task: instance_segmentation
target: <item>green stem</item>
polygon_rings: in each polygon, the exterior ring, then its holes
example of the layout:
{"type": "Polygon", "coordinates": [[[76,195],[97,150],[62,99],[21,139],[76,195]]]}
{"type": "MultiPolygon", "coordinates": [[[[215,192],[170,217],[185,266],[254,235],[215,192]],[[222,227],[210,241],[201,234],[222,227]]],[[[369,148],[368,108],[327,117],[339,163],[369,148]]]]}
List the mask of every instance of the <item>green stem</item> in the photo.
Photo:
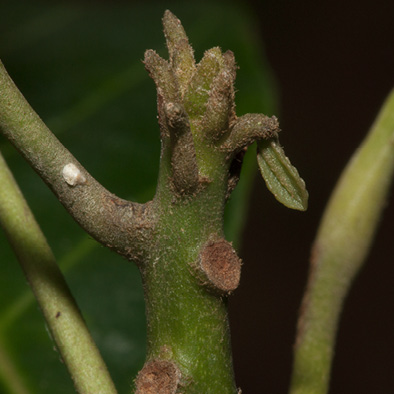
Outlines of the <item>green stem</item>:
{"type": "MultiPolygon", "coordinates": [[[[160,253],[154,254],[142,272],[144,284],[148,325],[148,351],[147,360],[171,360],[179,369],[184,380],[180,382],[186,393],[212,393],[233,394],[237,392],[233,373],[226,298],[213,293],[203,286],[203,280],[195,280],[198,267],[193,265],[199,260],[199,253],[215,234],[213,241],[222,237],[223,231],[222,227],[223,221],[222,216],[225,191],[224,187],[214,196],[215,190],[204,190],[199,197],[191,201],[168,205],[168,201],[162,193],[160,200],[156,200],[157,208],[163,212],[158,228],[158,239],[160,253]]],[[[216,188],[213,182],[212,189],[216,188]]]]}
{"type": "Polygon", "coordinates": [[[291,394],[325,394],[328,390],[330,371],[337,328],[342,306],[354,278],[365,260],[375,233],[379,219],[385,204],[394,169],[394,92],[392,90],[370,132],[347,166],[336,187],[325,212],[313,247],[310,276],[299,319],[291,390],[291,394]]]}
{"type": "Polygon", "coordinates": [[[72,377],[77,393],[90,393],[115,394],[116,390],[113,384],[106,367],[80,313],[61,272],[56,264],[55,259],[41,231],[8,168],[0,154],[0,222],[11,244],[44,315],[53,338],[72,377]]]}
{"type": "MultiPolygon", "coordinates": [[[[0,332],[4,332],[9,329],[14,324],[18,324],[16,321],[22,317],[28,308],[32,307],[35,301],[34,294],[27,288],[26,290],[20,293],[18,297],[8,304],[7,308],[3,309],[0,315],[0,332]]],[[[90,238],[85,238],[79,242],[66,254],[58,262],[59,267],[64,274],[70,270],[73,266],[82,262],[86,255],[90,253],[93,248],[98,246],[98,244],[93,242],[90,238]]]]}
{"type": "Polygon", "coordinates": [[[190,394],[205,393],[235,394],[237,390],[233,373],[227,310],[227,297],[239,284],[241,262],[232,246],[223,236],[223,216],[225,203],[237,183],[243,155],[247,147],[255,141],[276,137],[279,127],[277,120],[260,114],[248,114],[238,118],[235,113],[234,88],[236,65],[233,53],[229,51],[222,53],[218,47],[207,50],[198,65],[193,58],[193,52],[181,23],[170,11],[165,11],[163,22],[170,57],[167,62],[151,50],[145,53],[145,66],[156,84],[158,97],[158,111],[162,142],[162,149],[158,185],[152,205],[152,215],[156,220],[150,252],[140,266],[145,291],[147,322],[148,349],[147,360],[136,381],[137,394],[158,392],[169,393],[181,392],[190,394]]]}
{"type": "Polygon", "coordinates": [[[141,253],[140,232],[146,233],[150,225],[141,226],[149,211],[145,205],[137,204],[123,200],[112,194],[94,179],[51,132],[25,99],[8,74],[0,60],[0,131],[20,152],[34,169],[49,186],[60,201],[82,228],[98,241],[128,258],[136,258],[141,253]]]}

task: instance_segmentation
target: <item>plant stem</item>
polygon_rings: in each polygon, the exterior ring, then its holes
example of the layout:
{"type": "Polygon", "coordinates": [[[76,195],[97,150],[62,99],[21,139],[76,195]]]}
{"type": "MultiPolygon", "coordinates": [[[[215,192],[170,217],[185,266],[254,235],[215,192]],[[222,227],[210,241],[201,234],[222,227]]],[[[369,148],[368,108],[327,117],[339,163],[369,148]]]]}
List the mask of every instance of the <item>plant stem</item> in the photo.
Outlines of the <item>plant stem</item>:
{"type": "Polygon", "coordinates": [[[11,244],[44,315],[52,336],[73,380],[77,392],[83,394],[99,393],[106,394],[115,394],[116,390],[113,384],[106,367],[79,311],[45,238],[33,216],[2,156],[0,154],[0,222],[11,244]]]}
{"type": "Polygon", "coordinates": [[[159,123],[161,131],[162,147],[158,185],[151,212],[156,219],[153,246],[140,268],[144,285],[146,303],[148,346],[147,360],[136,381],[137,394],[155,393],[159,388],[163,394],[179,392],[235,394],[237,390],[233,373],[227,310],[227,297],[239,284],[241,262],[232,246],[223,236],[223,219],[225,203],[237,183],[243,155],[247,146],[258,140],[276,137],[279,127],[277,119],[258,114],[248,114],[238,118],[235,113],[234,86],[236,67],[233,52],[222,53],[219,48],[208,49],[197,65],[185,32],[179,20],[167,10],[162,18],[169,52],[169,61],[164,60],[152,50],[146,51],[144,64],[157,86],[159,123]]]}
{"type": "MultiPolygon", "coordinates": [[[[184,379],[181,383],[186,393],[213,393],[232,394],[237,392],[233,373],[226,297],[219,296],[205,287],[203,280],[196,279],[197,265],[201,251],[210,240],[214,242],[223,237],[223,209],[225,201],[226,184],[215,180],[197,196],[189,201],[172,202],[173,196],[170,189],[158,191],[158,197],[155,201],[155,208],[162,213],[158,225],[157,241],[161,247],[151,257],[142,270],[145,294],[148,325],[148,349],[147,360],[171,360],[179,369],[184,379]]],[[[162,170],[160,176],[166,178],[166,171],[162,170]]]]}
{"type": "Polygon", "coordinates": [[[328,390],[331,363],[335,344],[335,337],[342,306],[353,280],[366,258],[377,227],[380,216],[385,204],[394,170],[394,91],[392,91],[384,104],[378,117],[366,138],[345,169],[331,197],[322,220],[312,252],[309,281],[302,305],[298,325],[293,374],[290,394],[325,394],[328,390]]]}
{"type": "Polygon", "coordinates": [[[138,204],[123,200],[112,194],[94,179],[52,133],[27,102],[10,77],[0,60],[0,130],[19,151],[44,181],[52,190],[60,201],[83,229],[98,241],[126,257],[137,259],[137,254],[141,254],[141,246],[139,241],[142,236],[140,232],[147,233],[149,225],[142,225],[149,210],[145,205],[138,204]]]}

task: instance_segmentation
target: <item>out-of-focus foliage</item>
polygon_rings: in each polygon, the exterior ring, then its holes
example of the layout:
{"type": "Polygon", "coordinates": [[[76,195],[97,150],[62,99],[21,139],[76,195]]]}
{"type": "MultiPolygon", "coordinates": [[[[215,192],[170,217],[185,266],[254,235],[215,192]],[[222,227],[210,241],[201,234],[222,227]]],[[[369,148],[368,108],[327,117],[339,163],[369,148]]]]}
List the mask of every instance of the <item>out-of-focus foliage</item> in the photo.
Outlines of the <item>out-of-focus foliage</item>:
{"type": "MultiPolygon", "coordinates": [[[[159,2],[144,5],[100,3],[93,5],[70,2],[40,2],[3,0],[0,5],[0,57],[11,76],[33,107],[63,143],[104,186],[121,197],[141,202],[153,198],[159,162],[160,145],[156,114],[156,91],[141,62],[145,49],[154,48],[162,57],[167,57],[161,25],[164,8],[159,2]]],[[[145,322],[142,287],[137,268],[99,245],[85,234],[71,219],[49,190],[7,141],[0,137],[0,147],[18,182],[50,243],[120,392],[128,392],[134,376],[143,364],[145,349],[145,322]]],[[[30,393],[73,393],[72,383],[46,331],[44,322],[13,253],[0,231],[0,392],[8,392],[6,367],[10,366],[30,393]]],[[[237,78],[237,113],[258,112],[273,113],[272,82],[263,58],[263,46],[255,39],[253,18],[241,5],[228,2],[185,2],[181,4],[169,2],[166,6],[182,20],[198,61],[206,49],[217,46],[234,51],[240,69],[237,78]]],[[[252,179],[255,172],[255,152],[246,157],[241,181],[226,211],[226,232],[230,240],[238,242],[252,179]]]]}

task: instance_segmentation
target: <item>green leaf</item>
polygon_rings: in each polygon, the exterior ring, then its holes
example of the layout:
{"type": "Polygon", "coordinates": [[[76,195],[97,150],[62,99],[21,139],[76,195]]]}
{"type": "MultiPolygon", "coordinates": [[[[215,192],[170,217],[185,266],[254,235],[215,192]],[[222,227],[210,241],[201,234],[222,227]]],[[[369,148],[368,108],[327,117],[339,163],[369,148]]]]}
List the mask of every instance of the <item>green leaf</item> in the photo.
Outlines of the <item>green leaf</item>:
{"type": "Polygon", "coordinates": [[[273,140],[263,141],[258,143],[258,150],[257,159],[260,170],[268,188],[278,201],[287,207],[293,209],[303,211],[307,210],[308,200],[308,193],[303,180],[300,176],[296,168],[291,164],[284,151],[277,141],[273,140]]]}
{"type": "MultiPolygon", "coordinates": [[[[141,62],[146,48],[162,48],[158,53],[165,55],[161,23],[163,6],[118,4],[114,6],[102,3],[91,6],[74,2],[40,2],[4,0],[0,5],[0,56],[8,72],[32,106],[61,141],[104,186],[121,197],[141,202],[151,199],[155,191],[160,153],[159,129],[156,116],[156,90],[141,62]]],[[[24,194],[50,244],[120,393],[130,392],[130,386],[145,357],[145,318],[142,286],[138,270],[133,263],[124,260],[89,238],[73,221],[48,189],[6,140],[0,137],[0,147],[24,194]]],[[[0,232],[0,393],[11,393],[9,367],[28,394],[68,394],[74,392],[72,383],[46,331],[43,319],[17,262],[2,232],[0,232]]],[[[248,111],[273,114],[273,91],[269,72],[261,52],[262,45],[253,34],[253,19],[242,8],[220,2],[171,2],[165,5],[183,21],[198,62],[206,49],[216,46],[234,51],[240,69],[237,76],[237,108],[239,116],[248,111]]],[[[247,155],[239,184],[226,211],[226,235],[238,245],[256,167],[247,155]]]]}

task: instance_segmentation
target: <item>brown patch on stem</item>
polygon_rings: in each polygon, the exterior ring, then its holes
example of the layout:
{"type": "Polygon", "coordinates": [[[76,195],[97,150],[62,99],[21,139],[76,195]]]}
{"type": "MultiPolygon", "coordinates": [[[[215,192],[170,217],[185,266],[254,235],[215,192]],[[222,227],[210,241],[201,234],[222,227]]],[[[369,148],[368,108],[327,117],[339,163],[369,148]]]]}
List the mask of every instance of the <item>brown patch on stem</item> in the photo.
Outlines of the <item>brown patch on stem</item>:
{"type": "Polygon", "coordinates": [[[136,394],[175,394],[179,385],[180,377],[180,372],[176,365],[173,362],[164,360],[154,360],[145,364],[143,368],[139,373],[136,380],[136,394]]]}
{"type": "Polygon", "coordinates": [[[203,278],[203,282],[209,286],[212,289],[221,293],[229,294],[237,288],[239,284],[242,261],[237,255],[234,249],[230,243],[224,239],[220,239],[216,241],[211,241],[207,243],[200,254],[198,266],[200,273],[202,270],[203,278]]]}

